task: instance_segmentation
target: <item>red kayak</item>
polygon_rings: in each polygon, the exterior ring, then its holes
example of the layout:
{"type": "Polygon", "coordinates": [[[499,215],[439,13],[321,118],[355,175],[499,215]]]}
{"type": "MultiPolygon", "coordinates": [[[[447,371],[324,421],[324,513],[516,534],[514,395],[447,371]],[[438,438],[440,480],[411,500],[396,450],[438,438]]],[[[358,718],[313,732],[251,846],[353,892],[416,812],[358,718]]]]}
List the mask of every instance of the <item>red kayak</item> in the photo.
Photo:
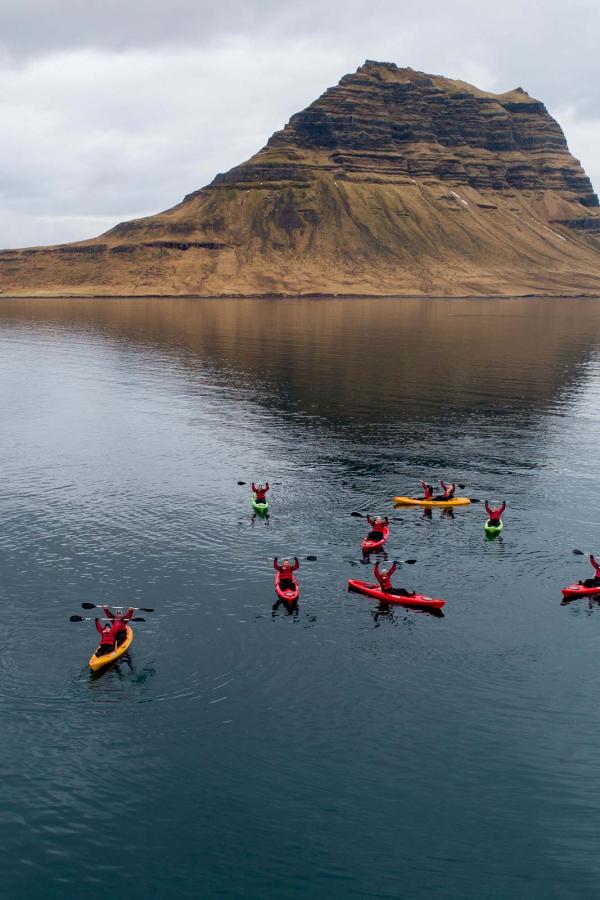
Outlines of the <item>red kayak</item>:
{"type": "Polygon", "coordinates": [[[299,586],[294,576],[282,578],[281,573],[277,572],[275,579],[275,589],[278,597],[286,603],[291,604],[297,601],[299,597],[299,586]],[[281,586],[283,582],[285,586],[281,586]]]}
{"type": "Polygon", "coordinates": [[[576,583],[562,589],[563,597],[572,599],[578,597],[600,595],[600,586],[592,587],[586,587],[583,585],[576,583]]]}
{"type": "Polygon", "coordinates": [[[382,538],[379,540],[370,540],[368,537],[363,540],[362,547],[363,554],[367,554],[371,552],[377,551],[383,548],[389,537],[390,531],[389,527],[385,526],[382,532],[382,538]]]}
{"type": "Polygon", "coordinates": [[[382,590],[380,586],[357,580],[349,579],[348,584],[349,589],[385,603],[391,603],[422,608],[437,609],[441,609],[445,604],[445,600],[438,598],[433,598],[420,594],[405,595],[393,593],[389,593],[382,590]]]}

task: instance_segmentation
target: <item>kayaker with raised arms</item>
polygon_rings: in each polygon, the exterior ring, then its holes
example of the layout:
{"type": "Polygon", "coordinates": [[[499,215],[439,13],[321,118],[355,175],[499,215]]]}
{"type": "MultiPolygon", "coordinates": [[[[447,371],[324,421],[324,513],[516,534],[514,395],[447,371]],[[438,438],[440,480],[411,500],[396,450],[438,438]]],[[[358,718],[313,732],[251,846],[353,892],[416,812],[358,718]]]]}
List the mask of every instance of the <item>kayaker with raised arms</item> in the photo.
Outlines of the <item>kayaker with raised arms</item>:
{"type": "Polygon", "coordinates": [[[437,499],[444,501],[452,500],[454,497],[456,486],[454,483],[450,484],[440,481],[440,484],[443,490],[443,494],[437,499]]]}
{"type": "Polygon", "coordinates": [[[374,567],[374,575],[377,580],[378,581],[382,591],[393,594],[403,596],[413,596],[415,592],[409,592],[402,588],[396,588],[392,585],[391,578],[397,569],[397,563],[395,560],[389,569],[380,569],[378,561],[374,567]]]}
{"type": "Polygon", "coordinates": [[[496,508],[491,507],[488,501],[486,499],[485,503],[485,507],[488,518],[489,523],[491,526],[498,527],[500,523],[502,514],[503,514],[506,508],[506,501],[503,502],[500,507],[496,508]]]}
{"type": "Polygon", "coordinates": [[[596,587],[600,586],[600,565],[595,558],[594,554],[590,554],[589,558],[592,566],[594,567],[595,573],[594,577],[580,581],[578,582],[585,587],[596,587]]]}
{"type": "Polygon", "coordinates": [[[121,609],[113,614],[112,610],[108,607],[104,605],[103,610],[107,618],[112,620],[112,625],[115,637],[115,642],[117,645],[123,641],[127,635],[127,626],[132,617],[133,617],[134,609],[130,607],[124,614],[121,609]]]}
{"type": "Polygon", "coordinates": [[[373,541],[381,540],[384,530],[389,524],[389,520],[387,516],[383,518],[381,516],[377,516],[374,521],[368,514],[367,517],[367,521],[371,528],[372,529],[368,536],[368,540],[373,541]]]}
{"type": "Polygon", "coordinates": [[[281,576],[281,585],[285,590],[288,580],[293,585],[292,573],[299,568],[299,562],[297,557],[294,557],[294,563],[292,566],[289,560],[285,559],[280,565],[276,556],[273,563],[275,570],[279,572],[281,576]]]}
{"type": "Polygon", "coordinates": [[[266,495],[269,490],[269,483],[255,485],[253,481],[251,486],[252,490],[255,495],[255,499],[257,503],[267,503],[266,495]]]}
{"type": "Polygon", "coordinates": [[[434,493],[434,486],[424,481],[420,481],[424,492],[422,499],[427,500],[432,500],[434,493]]]}
{"type": "Polygon", "coordinates": [[[99,618],[95,618],[95,624],[97,629],[100,634],[100,644],[96,652],[96,656],[102,656],[112,652],[115,650],[115,646],[116,634],[114,624],[107,622],[103,624],[99,618]]]}

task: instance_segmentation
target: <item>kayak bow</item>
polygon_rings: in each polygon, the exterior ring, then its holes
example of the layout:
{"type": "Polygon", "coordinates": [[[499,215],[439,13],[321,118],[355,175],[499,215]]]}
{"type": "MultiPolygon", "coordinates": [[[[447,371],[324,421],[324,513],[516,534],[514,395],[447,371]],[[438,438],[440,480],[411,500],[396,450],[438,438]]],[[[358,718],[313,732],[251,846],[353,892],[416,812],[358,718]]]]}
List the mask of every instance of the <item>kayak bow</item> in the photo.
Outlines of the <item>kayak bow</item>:
{"type": "Polygon", "coordinates": [[[600,586],[592,587],[586,587],[583,585],[576,583],[562,589],[563,597],[573,599],[579,597],[600,595],[600,586]]]}
{"type": "Polygon", "coordinates": [[[386,603],[390,603],[421,608],[440,609],[445,605],[445,600],[438,598],[433,598],[417,593],[408,596],[384,591],[377,585],[353,579],[348,579],[348,589],[380,601],[386,603]]]}
{"type": "Polygon", "coordinates": [[[503,523],[500,519],[498,525],[493,525],[489,519],[484,523],[484,529],[487,535],[491,537],[496,536],[501,532],[503,528],[503,523]]]}
{"type": "Polygon", "coordinates": [[[269,506],[268,502],[261,503],[256,500],[256,495],[253,493],[251,502],[252,508],[258,513],[262,515],[266,514],[268,510],[269,506]]]}
{"type": "Polygon", "coordinates": [[[367,554],[382,549],[389,538],[390,530],[388,526],[383,528],[381,540],[371,540],[367,537],[362,542],[362,548],[363,554],[367,554]]]}
{"type": "Polygon", "coordinates": [[[299,585],[293,574],[289,577],[282,579],[281,573],[277,572],[275,579],[275,590],[279,599],[289,604],[295,603],[299,597],[299,585]],[[293,586],[292,588],[284,588],[280,585],[283,579],[287,582],[292,582],[293,586]]]}
{"type": "Polygon", "coordinates": [[[110,653],[99,656],[96,655],[100,647],[96,648],[89,662],[90,669],[95,672],[115,661],[124,655],[130,647],[134,636],[132,628],[128,624],[125,640],[110,653]]]}

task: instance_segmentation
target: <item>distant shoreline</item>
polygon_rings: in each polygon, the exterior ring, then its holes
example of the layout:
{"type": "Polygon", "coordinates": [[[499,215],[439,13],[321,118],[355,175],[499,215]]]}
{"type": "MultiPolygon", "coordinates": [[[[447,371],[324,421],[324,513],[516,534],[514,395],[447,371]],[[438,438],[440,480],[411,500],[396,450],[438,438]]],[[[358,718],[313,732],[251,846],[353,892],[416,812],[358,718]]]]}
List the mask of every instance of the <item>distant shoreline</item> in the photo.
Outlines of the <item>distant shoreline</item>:
{"type": "Polygon", "coordinates": [[[27,294],[0,293],[0,300],[55,300],[59,299],[80,300],[100,299],[105,300],[137,300],[151,299],[174,300],[330,300],[492,300],[527,299],[600,299],[600,294],[582,293],[571,294],[557,293],[497,294],[460,294],[455,295],[443,294],[388,294],[338,294],[314,293],[296,294],[278,293],[203,295],[193,294],[106,294],[51,293],[27,294]]]}

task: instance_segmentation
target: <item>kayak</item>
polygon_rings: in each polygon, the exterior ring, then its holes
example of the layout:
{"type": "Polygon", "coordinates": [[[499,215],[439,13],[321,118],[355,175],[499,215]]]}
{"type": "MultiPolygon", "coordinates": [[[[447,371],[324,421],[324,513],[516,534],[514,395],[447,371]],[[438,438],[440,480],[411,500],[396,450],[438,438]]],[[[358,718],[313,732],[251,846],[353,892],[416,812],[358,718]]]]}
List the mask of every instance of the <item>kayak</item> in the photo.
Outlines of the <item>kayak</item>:
{"type": "Polygon", "coordinates": [[[368,537],[363,540],[362,545],[362,552],[365,554],[379,550],[383,548],[389,537],[390,531],[389,527],[385,526],[383,530],[381,540],[370,540],[368,537]]]}
{"type": "Polygon", "coordinates": [[[257,495],[253,494],[251,502],[252,508],[258,513],[262,515],[268,511],[269,506],[268,502],[261,503],[256,500],[256,496],[257,495]]]}
{"type": "Polygon", "coordinates": [[[133,629],[128,625],[125,640],[110,653],[99,656],[96,655],[99,647],[95,650],[89,662],[89,666],[94,673],[123,656],[129,648],[133,640],[133,629]]]}
{"type": "Polygon", "coordinates": [[[281,573],[277,572],[275,579],[275,590],[279,599],[280,599],[289,604],[295,603],[299,597],[299,587],[298,583],[293,575],[285,579],[287,581],[291,581],[293,584],[293,588],[282,588],[281,585],[282,578],[281,573]]]}
{"type": "Polygon", "coordinates": [[[352,579],[348,579],[348,589],[357,592],[386,603],[391,603],[422,608],[441,609],[445,604],[445,600],[438,598],[433,598],[417,593],[407,596],[399,594],[385,592],[377,585],[352,579]]]}
{"type": "Polygon", "coordinates": [[[586,587],[583,585],[576,583],[562,589],[563,598],[572,598],[588,596],[600,595],[600,586],[592,587],[586,587]]]}
{"type": "Polygon", "coordinates": [[[498,526],[492,524],[488,519],[484,525],[484,529],[487,535],[491,537],[496,536],[501,532],[503,528],[503,523],[500,519],[498,526]]]}
{"type": "Polygon", "coordinates": [[[471,503],[470,499],[466,497],[458,497],[448,500],[428,500],[420,498],[415,498],[403,496],[397,496],[393,498],[393,502],[398,505],[411,505],[427,507],[450,507],[467,505],[471,503]]]}

